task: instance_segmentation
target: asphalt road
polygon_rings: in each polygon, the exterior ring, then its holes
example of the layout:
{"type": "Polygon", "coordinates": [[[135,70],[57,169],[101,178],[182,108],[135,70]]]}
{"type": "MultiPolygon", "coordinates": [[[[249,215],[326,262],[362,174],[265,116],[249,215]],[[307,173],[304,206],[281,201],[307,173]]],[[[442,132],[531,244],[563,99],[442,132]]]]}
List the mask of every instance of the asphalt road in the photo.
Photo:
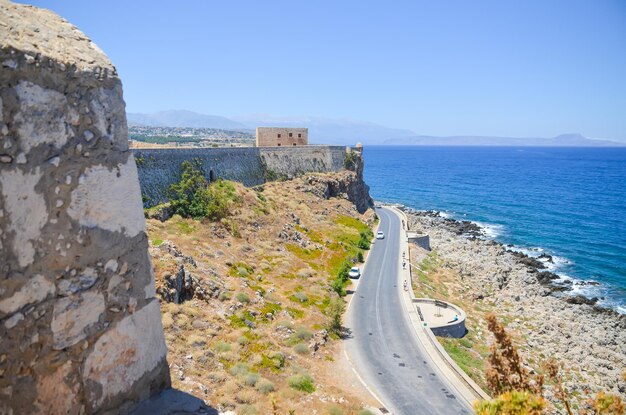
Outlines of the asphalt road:
{"type": "Polygon", "coordinates": [[[376,240],[369,255],[367,266],[362,275],[349,308],[345,324],[350,333],[346,343],[346,350],[356,371],[368,386],[383,402],[387,410],[395,415],[408,415],[469,414],[473,412],[460,400],[425,352],[413,332],[401,300],[402,284],[398,282],[398,272],[401,265],[400,239],[401,223],[395,214],[384,208],[376,210],[380,220],[380,229],[385,233],[385,240],[376,240]]]}

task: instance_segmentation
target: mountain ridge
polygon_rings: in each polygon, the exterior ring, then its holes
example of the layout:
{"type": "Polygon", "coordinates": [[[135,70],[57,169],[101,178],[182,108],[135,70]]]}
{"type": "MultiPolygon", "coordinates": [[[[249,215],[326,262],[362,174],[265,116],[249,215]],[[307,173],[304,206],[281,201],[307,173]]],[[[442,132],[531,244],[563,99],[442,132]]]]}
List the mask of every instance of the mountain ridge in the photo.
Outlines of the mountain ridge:
{"type": "Polygon", "coordinates": [[[310,144],[328,144],[353,145],[358,142],[368,145],[403,145],[426,146],[485,146],[592,147],[626,147],[626,142],[588,138],[579,133],[565,133],[551,138],[531,137],[507,137],[472,135],[446,136],[421,135],[409,130],[389,127],[365,121],[306,116],[296,117],[280,117],[264,114],[255,114],[228,118],[222,116],[203,114],[185,110],[169,110],[149,114],[127,112],[128,125],[165,127],[211,128],[250,132],[258,126],[293,127],[309,127],[310,144]]]}

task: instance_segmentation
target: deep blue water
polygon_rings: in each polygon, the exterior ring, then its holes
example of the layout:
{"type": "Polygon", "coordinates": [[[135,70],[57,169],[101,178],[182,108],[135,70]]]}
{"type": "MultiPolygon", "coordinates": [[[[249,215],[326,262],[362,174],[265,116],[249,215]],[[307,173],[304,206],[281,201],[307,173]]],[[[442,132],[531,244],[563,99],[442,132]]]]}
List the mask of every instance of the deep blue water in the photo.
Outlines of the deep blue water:
{"type": "Polygon", "coordinates": [[[575,148],[381,147],[372,146],[364,148],[365,178],[373,198],[379,201],[397,202],[421,210],[439,210],[457,219],[471,220],[480,223],[498,241],[513,245],[534,256],[543,251],[555,256],[554,273],[580,280],[592,280],[602,283],[600,287],[579,289],[586,295],[605,296],[603,304],[615,307],[626,313],[626,148],[575,148]]]}

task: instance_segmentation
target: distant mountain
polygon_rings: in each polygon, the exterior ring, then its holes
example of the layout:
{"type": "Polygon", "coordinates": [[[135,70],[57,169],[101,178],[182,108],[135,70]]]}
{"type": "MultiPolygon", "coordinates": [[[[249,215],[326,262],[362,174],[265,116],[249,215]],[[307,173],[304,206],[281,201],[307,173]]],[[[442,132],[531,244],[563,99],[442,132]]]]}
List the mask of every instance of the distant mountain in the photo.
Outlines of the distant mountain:
{"type": "Polygon", "coordinates": [[[368,145],[432,145],[455,146],[542,146],[569,147],[626,146],[626,143],[587,138],[577,133],[564,134],[551,138],[528,138],[473,136],[456,136],[444,137],[417,135],[409,130],[392,128],[368,122],[342,119],[335,119],[316,117],[279,117],[258,114],[229,118],[220,116],[201,114],[184,110],[169,110],[150,114],[134,113],[127,113],[129,125],[136,126],[205,128],[252,132],[258,126],[289,127],[309,127],[309,139],[311,144],[324,144],[353,145],[358,142],[368,145]]]}
{"type": "Polygon", "coordinates": [[[399,139],[388,139],[381,143],[388,145],[445,146],[526,146],[549,147],[617,147],[626,146],[626,143],[587,138],[578,133],[572,133],[568,134],[564,134],[551,138],[524,138],[502,137],[476,136],[455,136],[447,137],[425,136],[416,136],[399,139]]]}
{"type": "Polygon", "coordinates": [[[129,125],[164,127],[212,128],[230,130],[235,130],[248,129],[245,125],[224,117],[218,116],[201,114],[184,110],[170,110],[150,114],[134,113],[127,113],[127,116],[129,125]]]}
{"type": "Polygon", "coordinates": [[[359,142],[370,145],[381,144],[386,140],[405,139],[416,134],[409,130],[391,128],[368,122],[340,119],[332,119],[317,117],[275,117],[267,115],[249,115],[235,118],[236,121],[247,125],[251,128],[266,126],[285,127],[309,127],[309,139],[312,144],[326,144],[353,145],[359,142]]]}

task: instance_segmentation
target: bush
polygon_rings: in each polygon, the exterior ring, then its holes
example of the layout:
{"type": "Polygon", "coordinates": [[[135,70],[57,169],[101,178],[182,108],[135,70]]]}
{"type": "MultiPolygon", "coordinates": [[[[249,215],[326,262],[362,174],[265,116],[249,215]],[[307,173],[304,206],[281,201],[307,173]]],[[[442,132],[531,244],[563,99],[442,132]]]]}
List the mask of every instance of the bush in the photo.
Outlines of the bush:
{"type": "Polygon", "coordinates": [[[295,337],[300,340],[307,341],[311,339],[313,335],[306,327],[299,327],[295,334],[295,337]]]}
{"type": "Polygon", "coordinates": [[[345,283],[341,278],[337,277],[331,283],[330,287],[333,292],[335,292],[338,296],[342,297],[346,295],[345,288],[345,283]]]}
{"type": "Polygon", "coordinates": [[[249,368],[245,363],[239,362],[232,367],[231,367],[230,371],[231,375],[235,376],[244,375],[248,374],[249,370],[249,368]]]}
{"type": "Polygon", "coordinates": [[[168,190],[170,198],[170,204],[174,213],[185,217],[202,218],[207,216],[207,203],[205,191],[208,185],[203,172],[201,162],[198,158],[191,161],[184,161],[181,165],[182,170],[180,182],[171,185],[168,190]]]}
{"type": "Polygon", "coordinates": [[[258,374],[254,373],[249,373],[245,376],[244,383],[248,386],[254,387],[257,383],[258,382],[260,377],[258,374]]]}
{"type": "Polygon", "coordinates": [[[275,390],[275,386],[271,381],[264,379],[262,379],[256,384],[256,388],[260,393],[267,394],[274,391],[275,390]]]}
{"type": "Polygon", "coordinates": [[[342,334],[342,317],[345,310],[345,301],[341,298],[333,298],[330,303],[328,307],[328,314],[330,319],[328,327],[328,331],[332,334],[339,336],[342,334]]]}
{"type": "Polygon", "coordinates": [[[294,351],[299,354],[305,354],[309,352],[308,346],[302,343],[299,343],[294,346],[294,351]]]}
{"type": "Polygon", "coordinates": [[[316,388],[315,389],[314,381],[309,374],[298,374],[288,378],[288,382],[289,386],[295,389],[303,392],[310,393],[314,392],[316,388]]]}
{"type": "Polygon", "coordinates": [[[364,263],[364,256],[362,251],[359,251],[357,254],[357,258],[358,262],[362,263],[363,261],[364,263]]]}
{"type": "Polygon", "coordinates": [[[180,181],[170,186],[168,190],[168,194],[170,198],[170,205],[173,213],[186,217],[198,219],[206,217],[214,221],[221,220],[229,214],[230,207],[232,203],[240,201],[233,184],[227,181],[219,180],[211,184],[207,182],[202,166],[202,161],[196,158],[191,161],[184,161],[181,165],[182,172],[180,181]]]}
{"type": "Polygon", "coordinates": [[[348,151],[344,157],[344,167],[346,170],[350,170],[352,171],[356,170],[357,154],[354,152],[350,151],[349,153],[348,151]]]}
{"type": "Polygon", "coordinates": [[[250,299],[248,295],[244,293],[238,293],[236,297],[236,299],[240,302],[244,304],[248,304],[250,301],[250,299]]]}
{"type": "Polygon", "coordinates": [[[340,406],[334,405],[329,408],[328,413],[330,415],[343,415],[343,411],[340,406]]]}
{"type": "Polygon", "coordinates": [[[225,343],[220,341],[221,342],[216,343],[215,348],[215,350],[219,353],[231,351],[232,347],[229,343],[225,343]]]}
{"type": "Polygon", "coordinates": [[[303,292],[297,292],[292,296],[298,301],[302,303],[304,303],[308,301],[309,299],[307,295],[303,292]]]}

